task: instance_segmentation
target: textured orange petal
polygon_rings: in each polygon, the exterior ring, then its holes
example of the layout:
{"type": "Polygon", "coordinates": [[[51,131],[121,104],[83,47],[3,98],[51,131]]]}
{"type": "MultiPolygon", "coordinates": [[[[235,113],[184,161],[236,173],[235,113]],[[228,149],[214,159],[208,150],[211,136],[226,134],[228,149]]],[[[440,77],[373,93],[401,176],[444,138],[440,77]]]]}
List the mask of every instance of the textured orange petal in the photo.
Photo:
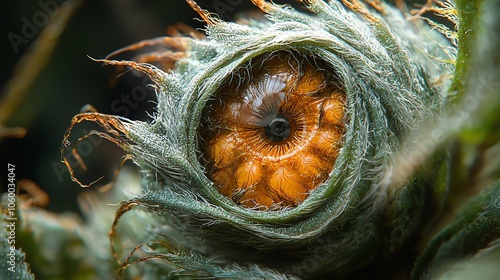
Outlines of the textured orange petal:
{"type": "Polygon", "coordinates": [[[209,154],[213,161],[215,166],[219,168],[224,167],[230,165],[234,163],[236,157],[240,156],[242,153],[239,148],[240,145],[235,137],[230,135],[225,134],[221,134],[216,137],[210,140],[208,145],[209,149],[209,154]]]}
{"type": "Polygon", "coordinates": [[[213,173],[211,177],[212,181],[217,185],[220,186],[220,190],[219,190],[224,196],[228,197],[232,197],[234,192],[235,179],[233,175],[233,168],[234,167],[231,166],[224,168],[218,170],[214,172],[213,173]]]}
{"type": "Polygon", "coordinates": [[[326,158],[331,158],[335,159],[339,151],[339,147],[340,135],[335,130],[329,129],[327,130],[316,130],[316,134],[312,140],[312,144],[313,148],[318,156],[320,155],[326,158]]]}
{"type": "MultiPolygon", "coordinates": [[[[315,71],[312,69],[307,69],[305,72],[303,77],[301,78],[295,91],[298,95],[304,95],[316,92],[319,90],[324,87],[325,82],[325,78],[323,74],[321,72],[315,71]]],[[[309,68],[311,67],[306,67],[309,68]]]]}
{"type": "Polygon", "coordinates": [[[245,190],[245,192],[239,199],[239,203],[244,206],[249,208],[253,208],[261,210],[266,210],[272,208],[276,203],[271,197],[268,193],[267,189],[263,187],[259,184],[252,186],[245,190]]]}
{"type": "Polygon", "coordinates": [[[298,155],[293,160],[291,164],[292,167],[297,173],[301,174],[302,181],[305,187],[310,190],[316,187],[317,179],[323,179],[324,175],[328,173],[324,171],[331,169],[330,168],[330,162],[322,160],[317,156],[308,152],[303,152],[298,155]]]}
{"type": "Polygon", "coordinates": [[[261,162],[251,159],[244,162],[237,168],[235,173],[236,181],[236,186],[239,188],[246,188],[257,183],[261,181],[262,175],[262,171],[261,162]]]}
{"type": "Polygon", "coordinates": [[[326,122],[333,125],[343,125],[343,118],[345,113],[344,104],[343,100],[342,99],[335,96],[334,96],[325,100],[323,104],[321,109],[321,113],[323,117],[323,122],[326,122]]]}
{"type": "Polygon", "coordinates": [[[281,201],[286,200],[291,201],[296,204],[302,201],[307,195],[308,190],[302,185],[300,175],[296,172],[284,166],[280,166],[269,178],[269,186],[272,190],[276,197],[275,201],[281,201]]]}
{"type": "Polygon", "coordinates": [[[269,196],[266,191],[264,191],[260,189],[258,189],[258,193],[256,193],[255,198],[256,205],[253,207],[258,206],[264,206],[268,209],[273,207],[272,206],[276,204],[276,201],[269,196]]]}

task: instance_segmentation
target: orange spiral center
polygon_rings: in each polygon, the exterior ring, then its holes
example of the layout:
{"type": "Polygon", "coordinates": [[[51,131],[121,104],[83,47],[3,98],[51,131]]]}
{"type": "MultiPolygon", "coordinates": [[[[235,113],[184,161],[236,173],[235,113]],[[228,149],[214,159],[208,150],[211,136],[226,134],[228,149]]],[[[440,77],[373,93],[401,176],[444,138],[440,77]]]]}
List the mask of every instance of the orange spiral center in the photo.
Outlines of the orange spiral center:
{"type": "Polygon", "coordinates": [[[228,82],[205,107],[201,127],[202,143],[202,151],[208,164],[207,175],[220,188],[220,192],[242,206],[262,210],[275,210],[296,206],[307,198],[310,192],[327,179],[337,158],[345,128],[344,120],[345,110],[345,95],[338,83],[338,79],[333,70],[322,62],[295,52],[276,52],[254,60],[245,67],[236,72],[228,82]]]}

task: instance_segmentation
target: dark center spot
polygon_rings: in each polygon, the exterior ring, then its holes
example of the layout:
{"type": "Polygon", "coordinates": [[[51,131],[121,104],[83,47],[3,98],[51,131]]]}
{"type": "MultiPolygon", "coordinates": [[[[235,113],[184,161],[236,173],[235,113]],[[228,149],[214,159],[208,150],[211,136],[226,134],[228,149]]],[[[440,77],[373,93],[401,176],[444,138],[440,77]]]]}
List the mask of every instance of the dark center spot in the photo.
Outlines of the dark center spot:
{"type": "Polygon", "coordinates": [[[288,119],[281,115],[277,115],[272,119],[271,120],[265,128],[264,126],[264,131],[266,135],[271,141],[276,142],[280,142],[286,140],[290,134],[291,130],[291,128],[290,123],[288,119]]]}

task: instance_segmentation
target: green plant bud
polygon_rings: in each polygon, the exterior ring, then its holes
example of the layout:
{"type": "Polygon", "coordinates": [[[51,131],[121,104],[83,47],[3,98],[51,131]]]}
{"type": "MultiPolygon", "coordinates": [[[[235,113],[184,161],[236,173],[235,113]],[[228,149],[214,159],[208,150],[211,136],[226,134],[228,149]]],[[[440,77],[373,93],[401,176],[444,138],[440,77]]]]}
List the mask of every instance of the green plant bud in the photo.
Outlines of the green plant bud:
{"type": "MultiPolygon", "coordinates": [[[[309,13],[301,12],[291,7],[254,0],[255,5],[265,12],[268,20],[239,23],[225,22],[204,10],[192,1],[187,1],[207,23],[205,36],[157,38],[144,44],[164,44],[168,49],[164,56],[168,66],[154,66],[143,61],[97,60],[106,64],[127,66],[149,75],[157,94],[157,107],[151,121],[138,121],[96,113],[84,113],[75,117],[65,136],[64,148],[69,145],[68,139],[73,126],[83,121],[94,121],[102,126],[103,131],[94,133],[115,143],[137,164],[142,175],[142,193],[133,199],[122,202],[111,231],[112,253],[121,262],[125,275],[134,275],[133,266],[145,265],[147,273],[192,278],[203,277],[253,279],[278,279],[361,276],[363,269],[374,269],[382,274],[394,263],[412,263],[400,256],[416,257],[416,242],[428,234],[443,210],[449,187],[450,162],[446,149],[441,148],[442,142],[425,137],[427,131],[436,132],[433,125],[446,118],[456,57],[455,38],[449,41],[437,29],[451,38],[457,34],[436,23],[433,29],[421,19],[409,20],[407,12],[383,3],[373,8],[357,2],[308,0],[303,2],[309,13]],[[149,240],[137,240],[138,247],[131,252],[124,249],[123,239],[129,234],[117,228],[118,221],[128,223],[120,217],[137,206],[147,209],[149,214],[143,220],[149,240]]],[[[436,10],[456,21],[451,4],[436,10]]],[[[386,274],[392,277],[408,267],[403,266],[386,274]]],[[[446,131],[444,138],[449,138],[452,132],[446,131]]],[[[139,48],[135,45],[120,51],[139,48]]]]}

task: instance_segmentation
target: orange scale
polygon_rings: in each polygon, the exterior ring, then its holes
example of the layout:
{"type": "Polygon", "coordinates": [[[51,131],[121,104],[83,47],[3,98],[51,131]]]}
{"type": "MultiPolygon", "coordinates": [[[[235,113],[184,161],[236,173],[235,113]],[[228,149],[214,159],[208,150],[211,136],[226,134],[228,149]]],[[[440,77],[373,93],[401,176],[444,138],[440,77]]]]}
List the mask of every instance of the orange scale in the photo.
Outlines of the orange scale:
{"type": "Polygon", "coordinates": [[[235,174],[236,180],[236,187],[245,189],[260,182],[262,178],[262,167],[260,162],[251,158],[240,164],[236,170],[235,174]]]}
{"type": "Polygon", "coordinates": [[[241,119],[242,111],[242,107],[241,103],[233,102],[228,102],[223,105],[219,105],[215,107],[213,113],[212,112],[213,119],[217,119],[220,126],[223,127],[231,128],[231,130],[235,130],[242,124],[238,121],[241,119]]]}
{"type": "Polygon", "coordinates": [[[248,208],[256,208],[262,210],[266,210],[270,208],[275,204],[276,204],[274,200],[267,194],[265,189],[264,189],[259,185],[250,188],[242,195],[238,202],[242,205],[248,208]]]}
{"type": "Polygon", "coordinates": [[[307,69],[304,71],[304,75],[302,77],[299,81],[297,87],[294,91],[299,95],[306,95],[310,93],[316,92],[322,88],[324,87],[325,80],[325,76],[320,72],[313,69],[312,70],[310,66],[305,68],[307,69]]]}
{"type": "Polygon", "coordinates": [[[233,201],[234,200],[239,204],[249,207],[254,207],[251,205],[255,205],[256,204],[254,200],[255,196],[259,193],[256,191],[256,187],[258,186],[251,186],[251,187],[244,189],[239,189],[243,192],[242,193],[239,197],[233,197],[233,201]]]}
{"type": "Polygon", "coordinates": [[[332,125],[343,125],[343,118],[345,113],[344,102],[342,99],[335,95],[331,97],[326,99],[323,103],[321,109],[321,113],[323,117],[323,122],[326,122],[332,125]]]}
{"type": "Polygon", "coordinates": [[[324,102],[328,97],[327,97],[323,95],[310,95],[304,98],[310,98],[308,99],[303,99],[308,101],[310,104],[314,104],[314,108],[318,115],[319,113],[320,115],[322,105],[324,102]]]}
{"type": "Polygon", "coordinates": [[[300,173],[303,181],[309,182],[309,184],[304,184],[305,187],[310,190],[315,188],[321,179],[325,179],[323,175],[329,173],[330,169],[332,168],[328,161],[326,162],[318,157],[308,152],[303,152],[298,154],[296,158],[291,163],[292,167],[296,172],[300,173]]]}
{"type": "Polygon", "coordinates": [[[238,141],[236,137],[229,132],[220,134],[216,137],[210,140],[208,145],[209,149],[208,153],[213,161],[215,167],[218,168],[224,167],[233,164],[237,158],[239,158],[244,152],[242,149],[242,144],[238,141]]]}
{"type": "Polygon", "coordinates": [[[269,177],[268,183],[271,190],[272,196],[271,198],[277,201],[282,201],[286,203],[288,202],[292,204],[296,205],[304,200],[307,196],[308,190],[301,182],[300,174],[294,171],[287,167],[281,166],[269,177]]]}
{"type": "Polygon", "coordinates": [[[256,205],[253,206],[263,206],[267,208],[268,209],[272,207],[272,206],[276,204],[275,200],[274,200],[268,195],[263,191],[261,191],[255,195],[255,199],[256,205]]]}
{"type": "Polygon", "coordinates": [[[229,167],[222,168],[212,173],[211,179],[214,183],[215,184],[220,187],[219,191],[225,196],[228,197],[232,197],[234,192],[235,179],[233,175],[233,166],[227,166],[229,167]]]}
{"type": "Polygon", "coordinates": [[[315,135],[311,141],[312,149],[318,156],[322,156],[322,158],[328,159],[329,162],[334,160],[337,156],[339,151],[339,147],[340,136],[337,131],[329,129],[327,130],[317,130],[315,135]]]}

